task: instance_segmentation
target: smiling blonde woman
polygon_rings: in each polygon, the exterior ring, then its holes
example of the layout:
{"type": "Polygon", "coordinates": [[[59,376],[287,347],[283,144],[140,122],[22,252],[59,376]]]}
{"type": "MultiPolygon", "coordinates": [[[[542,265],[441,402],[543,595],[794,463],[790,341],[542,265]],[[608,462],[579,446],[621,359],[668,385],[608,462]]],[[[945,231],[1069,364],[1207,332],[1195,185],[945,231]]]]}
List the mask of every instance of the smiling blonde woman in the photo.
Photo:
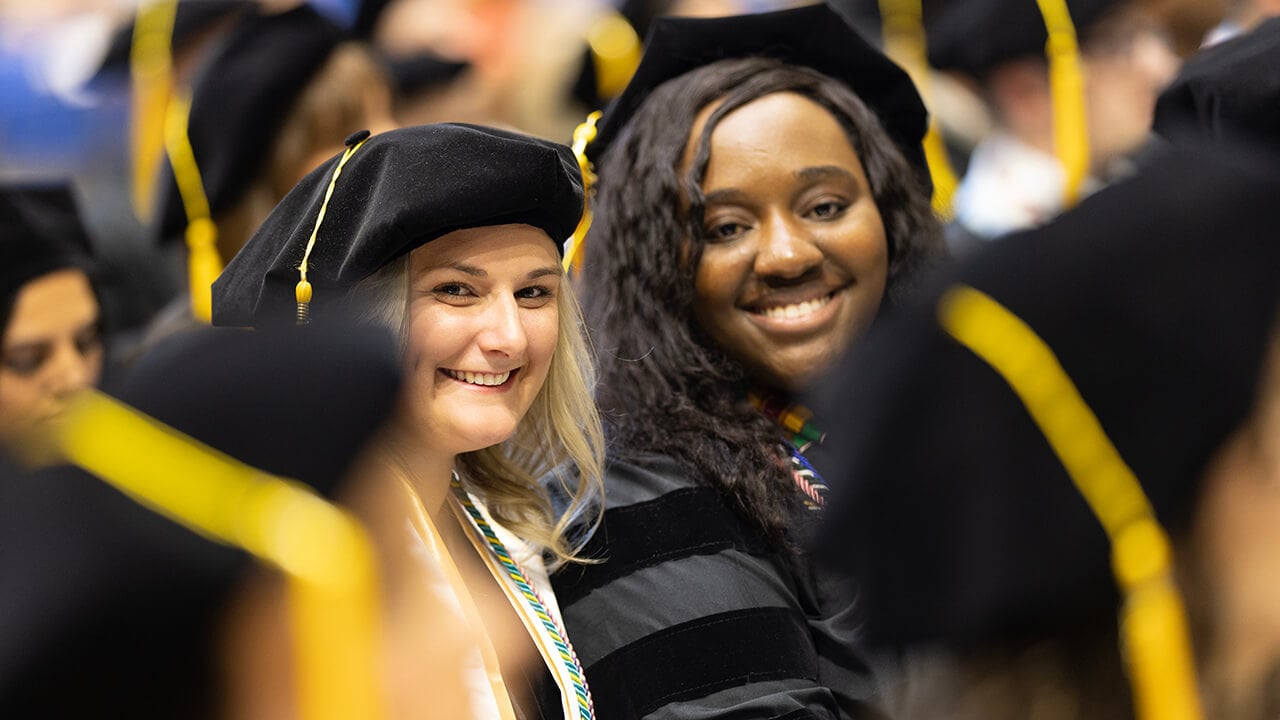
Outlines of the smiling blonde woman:
{"type": "Polygon", "coordinates": [[[603,433],[591,399],[592,369],[576,303],[561,268],[562,238],[570,236],[584,208],[580,170],[569,148],[514,133],[471,125],[441,124],[351,137],[346,151],[300,181],[214,285],[214,324],[260,326],[281,323],[323,323],[331,317],[354,314],[394,329],[401,339],[406,387],[386,438],[379,444],[374,462],[404,487],[407,542],[450,581],[440,589],[441,609],[475,631],[476,641],[465,672],[475,718],[591,718],[592,700],[561,622],[543,562],[544,552],[555,566],[577,559],[564,528],[598,508],[603,433]],[[562,489],[570,501],[558,515],[537,478],[558,467],[576,468],[562,489]]]}

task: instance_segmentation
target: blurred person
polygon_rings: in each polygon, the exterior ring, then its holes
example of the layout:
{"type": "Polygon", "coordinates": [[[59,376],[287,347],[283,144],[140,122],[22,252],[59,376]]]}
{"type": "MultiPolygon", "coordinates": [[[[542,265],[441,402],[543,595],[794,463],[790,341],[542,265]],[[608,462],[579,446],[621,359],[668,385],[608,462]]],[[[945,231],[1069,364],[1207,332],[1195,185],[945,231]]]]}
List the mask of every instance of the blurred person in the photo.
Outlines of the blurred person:
{"type": "Polygon", "coordinates": [[[822,419],[796,404],[796,396],[864,332],[883,308],[902,299],[941,251],[940,231],[929,205],[929,178],[921,146],[927,118],[908,75],[864,41],[825,4],[785,11],[711,19],[664,18],[655,22],[638,71],[604,117],[586,152],[598,165],[595,220],[586,236],[580,283],[602,370],[598,397],[609,440],[605,519],[583,551],[599,564],[563,568],[552,578],[603,717],[872,717],[875,678],[857,646],[857,619],[851,598],[796,549],[818,520],[824,505],[822,419]]]}
{"type": "Polygon", "coordinates": [[[844,490],[818,543],[826,558],[856,579],[865,606],[867,643],[909,653],[894,710],[898,718],[1107,718],[1202,717],[1260,719],[1280,713],[1280,615],[1275,595],[1280,583],[1272,557],[1280,502],[1280,323],[1280,253],[1271,203],[1280,187],[1273,167],[1181,149],[1168,152],[1133,178],[1100,191],[1047,225],[986,248],[958,267],[937,289],[884,325],[858,349],[850,371],[824,387],[824,404],[837,414],[829,433],[840,449],[831,482],[844,490]]]}
{"type": "MultiPolygon", "coordinates": [[[[366,127],[376,131],[392,128],[390,80],[384,67],[368,47],[304,3],[286,11],[244,1],[222,4],[184,0],[176,17],[172,52],[178,81],[190,88],[190,105],[185,124],[193,162],[170,157],[159,180],[154,231],[162,244],[194,242],[192,226],[212,220],[216,242],[214,261],[219,267],[229,261],[296,182],[339,149],[348,134],[366,127]],[[199,187],[180,189],[175,177],[180,173],[199,187]]],[[[169,305],[148,329],[143,344],[192,324],[190,299],[186,293],[169,305]]],[[[118,71],[128,55],[108,54],[107,72],[118,71]]]]}
{"type": "MultiPolygon", "coordinates": [[[[7,717],[210,718],[299,718],[297,648],[307,621],[295,615],[279,570],[255,566],[241,549],[226,546],[177,523],[84,471],[66,466],[27,474],[0,466],[0,713],[7,717]]],[[[394,342],[385,330],[334,322],[328,328],[289,333],[202,329],[160,342],[112,392],[166,431],[263,472],[291,479],[317,495],[342,501],[372,527],[408,520],[386,512],[385,485],[365,474],[359,457],[394,407],[402,378],[394,342]]],[[[375,628],[375,662],[348,668],[352,682],[375,677],[390,718],[458,718],[466,702],[459,689],[463,637],[447,620],[440,600],[421,580],[421,564],[376,534],[381,625],[375,628]]],[[[247,528],[268,514],[246,493],[229,501],[226,512],[243,518],[247,528]]],[[[164,470],[178,487],[202,474],[169,452],[164,470]]],[[[159,451],[138,444],[127,450],[153,461],[159,451]]],[[[91,428],[105,437],[122,431],[117,425],[91,428]]],[[[329,618],[335,631],[352,618],[329,618]]],[[[207,486],[189,490],[209,498],[207,486]]]]}
{"type": "MultiPolygon", "coordinates": [[[[1036,4],[1013,0],[985,0],[978,8],[969,3],[949,3],[926,25],[929,63],[939,70],[958,74],[972,82],[991,109],[993,128],[974,148],[954,199],[955,220],[948,229],[948,242],[957,253],[1010,232],[1042,224],[1066,207],[1067,176],[1055,152],[1055,114],[1045,50],[1047,30],[1036,4]]],[[[1156,94],[1173,78],[1179,63],[1164,29],[1134,0],[1070,0],[1066,3],[1076,30],[1080,52],[1088,150],[1087,170],[1081,190],[1086,195],[1126,170],[1125,159],[1147,141],[1156,94]]]]}
{"type": "Polygon", "coordinates": [[[70,186],[7,185],[0,187],[0,395],[0,451],[18,452],[23,449],[25,435],[47,429],[59,421],[70,397],[77,391],[97,384],[102,374],[104,353],[102,313],[89,268],[90,246],[70,186]]]}
{"type": "Polygon", "coordinates": [[[563,275],[561,239],[570,235],[584,210],[581,172],[570,148],[519,134],[475,125],[441,124],[352,136],[345,151],[308,175],[292,190],[214,284],[214,324],[262,327],[304,321],[321,327],[346,309],[392,329],[400,341],[406,373],[405,395],[371,461],[392,478],[409,522],[397,528],[405,547],[445,569],[451,618],[481,638],[468,650],[465,679],[476,717],[590,718],[593,705],[547,580],[544,553],[552,567],[581,559],[567,528],[599,504],[601,432],[590,394],[594,374],[571,287],[563,275]],[[537,478],[561,465],[572,466],[559,489],[569,502],[557,512],[537,478]]]}
{"type": "Polygon", "coordinates": [[[1178,75],[1157,100],[1152,128],[1158,135],[1174,145],[1190,147],[1215,146],[1255,152],[1262,151],[1274,162],[1280,163],[1280,75],[1274,71],[1280,62],[1280,18],[1271,18],[1249,32],[1204,49],[1188,60],[1178,75]]]}

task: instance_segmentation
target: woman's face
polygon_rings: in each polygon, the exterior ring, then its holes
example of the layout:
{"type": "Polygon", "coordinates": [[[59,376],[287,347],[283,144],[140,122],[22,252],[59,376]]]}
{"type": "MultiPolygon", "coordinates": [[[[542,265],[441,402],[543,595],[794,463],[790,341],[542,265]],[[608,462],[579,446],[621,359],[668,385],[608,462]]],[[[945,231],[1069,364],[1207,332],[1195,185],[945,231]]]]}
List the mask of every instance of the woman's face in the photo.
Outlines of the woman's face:
{"type": "MultiPolygon", "coordinates": [[[[787,390],[803,389],[867,328],[877,312],[885,290],[889,259],[885,230],[861,162],[838,121],[820,105],[795,93],[776,93],[753,101],[725,115],[711,135],[709,160],[703,184],[706,206],[704,227],[707,243],[696,271],[694,316],[701,328],[727,352],[744,364],[756,382],[787,390]]],[[[717,103],[702,110],[694,124],[681,169],[687,172],[704,124],[717,103]]]]}
{"type": "Polygon", "coordinates": [[[410,423],[431,449],[455,455],[499,444],[512,435],[544,383],[558,339],[558,308],[556,297],[563,277],[556,246],[542,230],[526,225],[500,225],[455,231],[425,244],[411,253],[406,365],[409,370],[408,391],[410,423]]]}
{"type": "Polygon", "coordinates": [[[47,429],[61,417],[68,399],[74,392],[95,385],[101,375],[103,348],[100,333],[100,308],[87,278],[80,270],[68,269],[45,274],[27,283],[17,294],[0,352],[0,441],[12,441],[19,433],[47,429]]]}

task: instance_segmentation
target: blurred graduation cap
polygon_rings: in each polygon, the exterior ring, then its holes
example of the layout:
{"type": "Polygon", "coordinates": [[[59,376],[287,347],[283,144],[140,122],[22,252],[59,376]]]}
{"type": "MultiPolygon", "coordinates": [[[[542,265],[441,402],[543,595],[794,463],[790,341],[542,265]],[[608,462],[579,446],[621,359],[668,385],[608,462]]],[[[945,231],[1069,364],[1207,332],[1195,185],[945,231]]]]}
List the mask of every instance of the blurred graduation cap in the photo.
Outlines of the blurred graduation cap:
{"type": "Polygon", "coordinates": [[[781,11],[716,18],[663,17],[656,19],[646,39],[642,59],[626,89],[606,108],[594,139],[586,147],[586,155],[597,162],[648,96],[659,85],[695,69],[723,59],[761,56],[816,70],[848,85],[873,111],[907,160],[920,171],[921,179],[928,182],[928,170],[921,145],[927,126],[927,113],[909,75],[859,35],[843,18],[824,3],[781,11]]]}
{"type": "Polygon", "coordinates": [[[452,60],[427,51],[419,54],[405,57],[395,56],[387,56],[385,60],[397,95],[403,97],[435,88],[449,83],[471,66],[468,61],[452,60]]]}
{"type": "Polygon", "coordinates": [[[580,70],[571,90],[572,97],[591,111],[600,109],[620,93],[633,74],[640,59],[642,41],[656,18],[667,12],[674,3],[670,0],[624,0],[615,12],[606,12],[594,21],[588,29],[580,70]]]}
{"type": "Polygon", "coordinates": [[[59,269],[75,267],[84,268],[91,254],[91,245],[70,186],[62,184],[51,185],[12,184],[0,186],[0,309],[29,281],[59,269]]]}
{"type": "MultiPolygon", "coordinates": [[[[981,81],[994,68],[1005,62],[1026,57],[1045,57],[1049,36],[1044,15],[1035,0],[947,0],[928,4],[925,20],[929,64],[936,69],[961,72],[981,81]]],[[[1127,0],[1065,0],[1065,6],[1077,33],[1082,35],[1112,7],[1124,4],[1127,0]]]]}
{"type": "MultiPolygon", "coordinates": [[[[225,605],[248,563],[244,552],[214,541],[219,527],[233,527],[243,536],[292,532],[264,500],[264,489],[291,500],[291,512],[306,514],[303,490],[287,495],[263,471],[292,479],[327,497],[339,492],[352,460],[392,410],[401,379],[395,345],[386,330],[336,324],[330,328],[281,333],[205,328],[178,335],[143,358],[116,396],[147,415],[117,414],[128,422],[99,422],[92,413],[72,415],[76,461],[112,469],[111,481],[138,494],[132,499],[82,470],[66,466],[28,474],[0,468],[0,615],[0,713],[6,716],[172,718],[214,717],[224,690],[216,684],[218,631],[225,605]],[[171,520],[184,506],[212,522],[183,527],[171,520]],[[138,424],[165,441],[157,445],[135,431],[138,424]],[[158,507],[168,518],[143,506],[158,507]]],[[[325,561],[339,567],[344,560],[334,555],[325,561]]]]}
{"type": "Polygon", "coordinates": [[[1275,71],[1280,64],[1280,18],[1271,18],[1250,32],[1198,52],[1184,64],[1179,75],[1158,98],[1152,128],[1170,142],[1180,145],[1214,144],[1231,146],[1246,145],[1267,149],[1274,158],[1280,158],[1280,72],[1275,71]]]}
{"type": "Polygon", "coordinates": [[[162,241],[186,238],[192,306],[196,318],[208,320],[208,289],[224,263],[217,246],[218,230],[213,220],[237,205],[266,166],[291,107],[343,37],[340,28],[305,4],[284,12],[269,12],[255,2],[202,2],[195,0],[162,0],[139,7],[137,20],[128,30],[129,52],[112,49],[104,63],[103,75],[128,60],[133,70],[134,205],[144,223],[156,216],[157,233],[162,241]],[[174,88],[173,58],[197,42],[211,46],[200,53],[188,87],[174,88]],[[158,182],[158,210],[151,211],[151,197],[158,182]],[[157,171],[156,162],[162,151],[168,160],[157,171]]]}
{"type": "MultiPolygon", "coordinates": [[[[1126,572],[1136,564],[1162,571],[1162,604],[1172,583],[1158,533],[1161,525],[1176,537],[1186,532],[1194,513],[1201,475],[1213,454],[1248,415],[1280,298],[1280,244],[1274,243],[1277,179],[1221,158],[1170,152],[1136,178],[1106,189],[1039,230],[1021,233],[970,258],[928,301],[873,331],[815,410],[828,417],[830,439],[840,458],[824,473],[840,496],[827,523],[824,553],[859,580],[868,640],[875,644],[942,644],[965,649],[1114,625],[1126,572]]],[[[1190,665],[1176,621],[1158,613],[1152,638],[1171,644],[1159,647],[1131,638],[1125,655],[1136,665],[1190,665]]],[[[1194,703],[1195,682],[1171,670],[1161,694],[1194,703]]],[[[1134,688],[1139,699],[1151,697],[1149,688],[1134,688]]]]}
{"type": "MultiPolygon", "coordinates": [[[[241,15],[194,78],[186,132],[211,215],[215,217],[233,207],[265,166],[271,150],[293,104],[344,36],[337,26],[305,4],[287,12],[272,14],[253,8],[241,15]]],[[[161,237],[167,239],[180,237],[189,220],[178,185],[171,177],[162,186],[161,237]]]]}
{"type": "MultiPolygon", "coordinates": [[[[170,41],[171,52],[188,46],[194,39],[222,22],[258,5],[257,0],[178,0],[170,41]]],[[[113,34],[99,67],[99,74],[124,73],[128,69],[136,25],[133,20],[118,28],[113,34]]]]}
{"type": "Polygon", "coordinates": [[[579,167],[569,147],[509,131],[466,124],[431,124],[393,130],[369,137],[367,131],[348,138],[348,149],[310,173],[282,201],[213,285],[213,320],[216,325],[255,326],[305,319],[314,292],[316,310],[339,303],[356,283],[422,244],[455,230],[501,224],[528,224],[543,230],[558,247],[573,230],[583,212],[583,189],[579,167]]]}

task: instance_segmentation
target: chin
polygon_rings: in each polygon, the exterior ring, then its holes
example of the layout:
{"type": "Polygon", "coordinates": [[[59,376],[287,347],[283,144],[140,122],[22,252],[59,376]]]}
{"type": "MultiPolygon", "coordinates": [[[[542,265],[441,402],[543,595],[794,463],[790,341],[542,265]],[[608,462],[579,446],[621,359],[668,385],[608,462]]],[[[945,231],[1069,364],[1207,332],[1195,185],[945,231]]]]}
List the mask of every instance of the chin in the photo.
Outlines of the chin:
{"type": "Polygon", "coordinates": [[[456,445],[459,453],[473,452],[504,443],[514,435],[518,424],[509,421],[503,422],[486,423],[478,417],[475,422],[470,423],[465,427],[459,427],[455,429],[456,445]]]}

